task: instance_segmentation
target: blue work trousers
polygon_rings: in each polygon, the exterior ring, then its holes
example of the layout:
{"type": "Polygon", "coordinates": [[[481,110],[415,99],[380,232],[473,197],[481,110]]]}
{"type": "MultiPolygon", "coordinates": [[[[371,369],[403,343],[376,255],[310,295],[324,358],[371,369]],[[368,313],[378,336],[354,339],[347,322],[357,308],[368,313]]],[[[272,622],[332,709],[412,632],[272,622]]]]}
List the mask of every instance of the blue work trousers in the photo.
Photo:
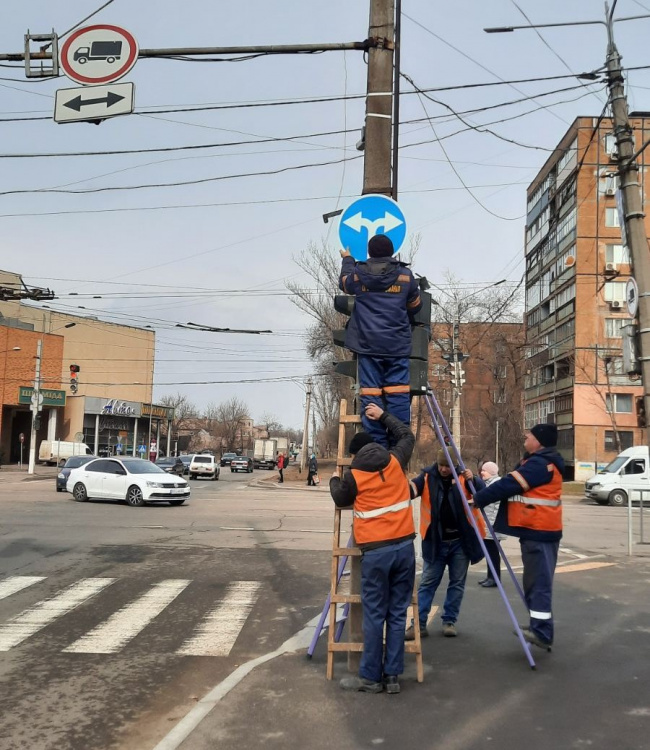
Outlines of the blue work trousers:
{"type": "Polygon", "coordinates": [[[526,603],[529,609],[530,619],[530,629],[545,642],[552,644],[554,636],[554,630],[552,614],[552,588],[559,547],[559,541],[551,542],[544,542],[521,539],[520,543],[523,566],[523,586],[526,603]]]}
{"type": "Polygon", "coordinates": [[[363,631],[364,643],[359,672],[360,677],[376,682],[381,681],[383,674],[397,676],[404,671],[404,634],[408,607],[413,593],[415,573],[415,557],[413,540],[409,540],[364,552],[361,559],[361,594],[363,617],[363,631]],[[384,623],[386,627],[385,655],[384,650],[384,623]]]}
{"type": "Polygon", "coordinates": [[[420,628],[425,628],[436,592],[444,574],[445,568],[449,570],[449,581],[443,608],[442,619],[443,623],[456,623],[459,613],[464,593],[467,574],[470,562],[459,540],[441,542],[437,545],[435,557],[432,563],[423,559],[423,570],[418,590],[418,601],[420,628]]]}
{"type": "Polygon", "coordinates": [[[371,403],[375,403],[383,409],[406,424],[410,426],[410,396],[409,389],[410,373],[408,357],[387,358],[358,354],[358,375],[359,379],[362,423],[363,429],[371,435],[376,442],[387,448],[391,447],[386,430],[380,422],[369,420],[365,415],[365,407],[371,403]]]}

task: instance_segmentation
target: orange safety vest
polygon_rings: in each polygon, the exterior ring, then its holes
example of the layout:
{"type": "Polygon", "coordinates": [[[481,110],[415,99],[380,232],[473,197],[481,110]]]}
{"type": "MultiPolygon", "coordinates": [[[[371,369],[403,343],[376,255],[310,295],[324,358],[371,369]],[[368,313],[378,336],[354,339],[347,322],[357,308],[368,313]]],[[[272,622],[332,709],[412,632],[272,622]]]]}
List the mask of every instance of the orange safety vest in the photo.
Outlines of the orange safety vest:
{"type": "MultiPolygon", "coordinates": [[[[420,535],[423,540],[431,523],[432,515],[432,510],[428,479],[426,478],[423,492],[421,496],[420,509],[420,535]]],[[[484,537],[486,529],[483,517],[479,509],[470,505],[472,514],[478,526],[481,536],[484,537]]],[[[465,478],[459,474],[459,478],[462,489],[468,501],[472,501],[472,496],[466,484],[465,478]]],[[[471,525],[471,521],[468,516],[468,520],[471,525]]]]}
{"type": "Polygon", "coordinates": [[[562,509],[561,505],[562,475],[554,464],[549,462],[547,466],[552,479],[548,483],[531,489],[522,475],[517,470],[509,473],[518,482],[524,491],[522,494],[513,496],[508,498],[507,514],[508,524],[514,527],[522,527],[533,530],[544,531],[562,531],[562,509]]]}
{"type": "Polygon", "coordinates": [[[357,546],[404,538],[415,534],[410,495],[409,482],[398,460],[392,454],[388,466],[381,471],[364,471],[353,468],[351,472],[357,485],[357,495],[353,506],[354,526],[354,536],[357,546]]]}

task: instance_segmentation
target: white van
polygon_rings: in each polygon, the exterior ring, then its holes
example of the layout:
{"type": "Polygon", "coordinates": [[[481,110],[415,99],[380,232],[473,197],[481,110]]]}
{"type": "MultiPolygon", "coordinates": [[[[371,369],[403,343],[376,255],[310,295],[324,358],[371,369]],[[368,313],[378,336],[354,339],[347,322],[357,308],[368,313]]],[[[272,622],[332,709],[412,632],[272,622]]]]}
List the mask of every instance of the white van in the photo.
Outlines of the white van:
{"type": "Polygon", "coordinates": [[[39,450],[39,461],[49,464],[57,464],[62,466],[69,457],[81,455],[92,455],[92,450],[85,443],[79,442],[59,441],[61,440],[51,441],[46,440],[41,442],[39,450]]]}
{"type": "Polygon", "coordinates": [[[650,485],[649,452],[648,446],[635,446],[623,451],[608,465],[585,483],[585,493],[587,497],[594,500],[601,505],[607,505],[620,506],[627,505],[629,496],[634,501],[640,501],[639,490],[646,490],[643,496],[644,501],[650,501],[650,485]]]}

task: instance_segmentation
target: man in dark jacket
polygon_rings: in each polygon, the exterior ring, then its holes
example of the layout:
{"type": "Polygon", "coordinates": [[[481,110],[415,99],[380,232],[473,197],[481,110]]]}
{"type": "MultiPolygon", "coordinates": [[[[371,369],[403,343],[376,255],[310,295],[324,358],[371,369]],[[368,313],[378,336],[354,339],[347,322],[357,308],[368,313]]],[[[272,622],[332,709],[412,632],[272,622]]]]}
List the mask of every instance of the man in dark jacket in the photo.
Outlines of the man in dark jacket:
{"type": "Polygon", "coordinates": [[[341,290],[356,297],[354,309],[346,329],[345,346],[357,354],[363,429],[382,445],[389,447],[388,437],[381,424],[365,418],[364,408],[370,403],[376,403],[406,424],[410,424],[409,359],[411,348],[411,318],[421,307],[419,287],[407,265],[393,258],[394,249],[391,240],[386,235],[375,235],[368,243],[368,261],[357,263],[347,250],[341,253],[343,258],[339,286],[341,290]]]}
{"type": "MultiPolygon", "coordinates": [[[[445,637],[457,636],[456,625],[462,602],[469,565],[479,562],[484,556],[475,531],[466,514],[460,492],[464,492],[466,499],[471,500],[466,481],[473,480],[477,489],[485,487],[485,483],[468,469],[461,474],[457,468],[462,487],[457,487],[444,451],[440,449],[435,464],[425,469],[411,482],[416,495],[421,497],[420,530],[422,541],[423,570],[418,590],[418,601],[420,632],[421,637],[428,637],[426,624],[437,589],[447,568],[450,576],[442,612],[442,632],[445,637]]],[[[414,640],[414,629],[412,625],[405,633],[405,640],[414,640]]]]}
{"type": "Polygon", "coordinates": [[[376,693],[381,692],[385,684],[387,692],[392,694],[400,692],[398,678],[404,668],[404,647],[403,636],[408,608],[412,597],[415,577],[414,528],[409,484],[405,471],[416,440],[409,427],[374,404],[366,406],[366,417],[382,423],[396,443],[390,452],[380,445],[366,432],[358,432],[350,442],[349,451],[354,458],[341,480],[336,473],[330,480],[330,491],[337,508],[353,507],[355,544],[361,549],[361,593],[364,645],[358,676],[343,678],[340,683],[342,689],[376,693]],[[384,655],[384,625],[386,629],[386,642],[384,655]]]}
{"type": "Polygon", "coordinates": [[[494,529],[503,533],[519,537],[523,564],[523,589],[530,616],[529,628],[521,628],[527,642],[549,650],[554,638],[552,612],[552,585],[562,531],[562,517],[561,498],[564,461],[555,448],[557,440],[557,427],[552,424],[538,424],[526,432],[524,446],[528,456],[509,474],[478,493],[473,500],[479,509],[495,502],[502,501],[497,514],[494,529]]]}

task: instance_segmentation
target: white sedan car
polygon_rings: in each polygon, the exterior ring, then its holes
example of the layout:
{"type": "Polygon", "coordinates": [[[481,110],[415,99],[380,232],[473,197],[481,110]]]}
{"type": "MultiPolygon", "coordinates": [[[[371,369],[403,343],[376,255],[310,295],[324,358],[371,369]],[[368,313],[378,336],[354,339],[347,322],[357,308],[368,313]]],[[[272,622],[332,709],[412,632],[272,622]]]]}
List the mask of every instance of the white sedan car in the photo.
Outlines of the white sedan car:
{"type": "Polygon", "coordinates": [[[132,507],[139,507],[147,503],[167,502],[171,505],[181,505],[190,497],[190,486],[184,478],[173,476],[149,461],[136,458],[97,458],[70,472],[66,485],[66,490],[71,493],[76,501],[83,502],[91,498],[122,500],[132,507]]]}

